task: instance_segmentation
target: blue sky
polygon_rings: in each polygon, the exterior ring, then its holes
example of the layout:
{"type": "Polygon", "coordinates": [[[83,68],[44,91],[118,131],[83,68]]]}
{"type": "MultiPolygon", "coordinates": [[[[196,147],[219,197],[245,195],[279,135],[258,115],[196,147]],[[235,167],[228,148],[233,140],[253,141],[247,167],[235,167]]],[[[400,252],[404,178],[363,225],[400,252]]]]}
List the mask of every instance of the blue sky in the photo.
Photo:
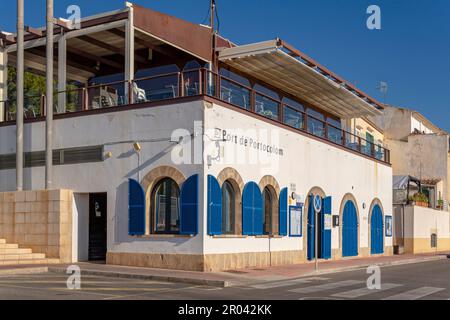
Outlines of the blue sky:
{"type": "MultiPolygon", "coordinates": [[[[383,102],[383,97],[377,88],[379,81],[387,81],[389,88],[387,99],[388,103],[418,110],[443,129],[450,130],[450,0],[291,0],[217,0],[220,22],[220,31],[222,35],[239,44],[272,39],[278,36],[282,38],[375,98],[383,102]],[[380,5],[382,13],[382,30],[371,31],[366,28],[367,7],[373,4],[380,5]]],[[[135,3],[197,23],[204,21],[210,0],[134,0],[135,3]]],[[[66,7],[71,4],[80,5],[83,16],[124,7],[124,0],[55,0],[55,16],[66,17],[66,7]]],[[[26,24],[36,27],[45,25],[45,0],[25,0],[26,10],[26,24]]],[[[7,31],[15,31],[15,1],[0,1],[0,29],[7,31]]]]}

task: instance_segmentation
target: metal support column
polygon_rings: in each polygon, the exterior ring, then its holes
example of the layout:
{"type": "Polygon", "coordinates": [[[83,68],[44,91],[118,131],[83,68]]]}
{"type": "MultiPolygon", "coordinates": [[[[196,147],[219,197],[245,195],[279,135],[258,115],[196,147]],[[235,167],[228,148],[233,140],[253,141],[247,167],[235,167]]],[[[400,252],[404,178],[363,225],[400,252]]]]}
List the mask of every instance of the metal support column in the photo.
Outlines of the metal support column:
{"type": "Polygon", "coordinates": [[[0,88],[0,99],[2,102],[0,106],[0,122],[6,121],[5,117],[8,106],[7,99],[8,101],[8,54],[7,50],[2,49],[0,52],[0,83],[3,84],[0,88]]]}
{"type": "Polygon", "coordinates": [[[53,0],[47,0],[46,21],[47,21],[46,36],[46,56],[47,60],[46,69],[46,131],[46,148],[45,153],[46,153],[45,176],[45,188],[49,190],[52,186],[52,174],[53,158],[52,156],[53,150],[52,151],[53,142],[53,74],[54,46],[53,41],[54,37],[53,32],[54,21],[53,12],[53,0]]]}
{"type": "Polygon", "coordinates": [[[66,98],[67,76],[66,66],[67,56],[67,51],[66,36],[63,34],[58,41],[58,113],[66,113],[66,98]]]}
{"type": "Polygon", "coordinates": [[[23,167],[24,163],[23,135],[24,107],[24,0],[17,0],[17,66],[16,70],[17,76],[16,92],[17,90],[16,115],[16,187],[17,191],[23,191],[23,167]]]}
{"type": "Polygon", "coordinates": [[[134,79],[135,66],[134,63],[135,56],[134,35],[135,34],[134,29],[134,25],[133,8],[132,4],[127,4],[129,8],[129,16],[126,22],[125,27],[125,49],[126,47],[125,54],[125,79],[128,83],[125,83],[125,91],[127,99],[130,104],[134,103],[133,90],[133,86],[132,82],[134,79]]]}

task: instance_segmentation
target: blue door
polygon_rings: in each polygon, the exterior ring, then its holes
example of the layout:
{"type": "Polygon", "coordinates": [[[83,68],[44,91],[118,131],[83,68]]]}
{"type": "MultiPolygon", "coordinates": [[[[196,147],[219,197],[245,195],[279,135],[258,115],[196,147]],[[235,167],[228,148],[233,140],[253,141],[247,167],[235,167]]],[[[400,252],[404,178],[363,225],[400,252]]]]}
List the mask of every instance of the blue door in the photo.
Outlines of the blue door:
{"type": "Polygon", "coordinates": [[[315,227],[314,229],[315,221],[315,214],[313,202],[314,200],[313,196],[310,196],[309,199],[308,213],[307,220],[307,256],[308,260],[313,260],[315,257],[315,227]]]}
{"type": "Polygon", "coordinates": [[[347,201],[345,205],[343,213],[342,230],[342,253],[343,257],[350,257],[358,255],[358,228],[357,213],[355,205],[352,201],[347,201]]]}
{"type": "Polygon", "coordinates": [[[381,209],[379,205],[375,205],[372,211],[371,220],[371,254],[380,254],[384,253],[383,236],[383,220],[382,213],[381,209]]]}

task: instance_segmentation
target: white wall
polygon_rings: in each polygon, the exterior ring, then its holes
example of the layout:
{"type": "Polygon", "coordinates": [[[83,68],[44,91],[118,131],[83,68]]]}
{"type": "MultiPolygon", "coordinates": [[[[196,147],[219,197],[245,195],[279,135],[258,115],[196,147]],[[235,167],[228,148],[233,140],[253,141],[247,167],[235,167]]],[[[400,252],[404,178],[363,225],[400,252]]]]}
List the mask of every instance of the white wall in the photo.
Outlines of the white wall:
{"type": "Polygon", "coordinates": [[[81,262],[89,260],[89,194],[74,193],[73,210],[73,240],[72,245],[73,251],[73,261],[81,262]]]}
{"type": "MultiPolygon", "coordinates": [[[[172,165],[171,154],[174,144],[169,141],[173,131],[180,128],[193,132],[194,121],[203,119],[203,101],[146,108],[55,120],[54,125],[54,149],[86,146],[103,145],[105,153],[110,151],[114,156],[102,162],[85,164],[55,166],[53,173],[53,188],[73,189],[75,193],[87,193],[107,192],[108,202],[108,251],[125,252],[166,252],[199,253],[202,249],[201,235],[194,238],[180,238],[153,240],[132,238],[128,236],[128,178],[137,179],[137,157],[134,152],[132,142],[147,140],[147,142],[140,142],[142,149],[139,169],[141,180],[150,170],[163,165],[172,165]]],[[[25,152],[45,150],[44,121],[25,124],[25,152]]],[[[44,166],[24,169],[25,185],[26,189],[44,189],[44,166]]],[[[0,127],[0,154],[15,153],[15,126],[0,127]]],[[[0,170],[0,191],[15,190],[15,170],[0,170]]],[[[202,173],[202,165],[181,165],[177,167],[187,178],[194,174],[202,173]]]]}
{"type": "MultiPolygon", "coordinates": [[[[252,152],[250,148],[229,142],[221,143],[222,157],[221,161],[214,161],[212,166],[206,169],[205,176],[210,174],[216,176],[226,167],[232,167],[239,172],[245,183],[252,181],[258,183],[263,176],[270,175],[275,177],[281,188],[296,184],[296,193],[305,198],[310,190],[316,186],[322,188],[327,195],[332,197],[332,210],[334,215],[339,215],[340,206],[344,195],[351,192],[357,200],[357,204],[360,215],[360,248],[368,247],[368,211],[373,200],[377,198],[381,201],[386,215],[392,215],[392,170],[389,166],[381,164],[350,152],[314,139],[268,123],[215,104],[214,107],[206,110],[205,121],[205,128],[213,135],[216,128],[226,130],[231,134],[248,137],[265,142],[271,145],[275,145],[284,150],[284,156],[275,155],[267,156],[265,152],[261,151],[252,152]],[[240,161],[244,157],[249,159],[256,156],[260,159],[252,164],[240,161]],[[233,159],[236,154],[237,160],[233,159]]],[[[303,238],[291,238],[273,239],[249,237],[245,239],[235,238],[231,239],[213,238],[205,235],[205,253],[256,252],[268,251],[270,241],[271,251],[288,250],[303,250],[303,238]]],[[[339,228],[332,228],[332,249],[339,249],[339,228]]],[[[206,141],[205,151],[214,157],[218,151],[213,142],[206,141]]],[[[386,246],[392,246],[392,238],[386,238],[386,246]]],[[[305,223],[305,211],[302,219],[305,223]]],[[[290,189],[289,194],[294,190],[290,189]]]]}
{"type": "Polygon", "coordinates": [[[411,133],[415,133],[413,132],[417,129],[420,133],[431,134],[433,133],[433,131],[425,125],[423,123],[412,116],[411,119],[411,133]]]}
{"type": "Polygon", "coordinates": [[[446,211],[433,210],[433,209],[416,206],[407,206],[405,212],[406,227],[405,238],[430,238],[431,234],[437,232],[438,238],[450,238],[450,213],[446,211]]]}
{"type": "MultiPolygon", "coordinates": [[[[265,238],[227,239],[213,239],[206,235],[206,181],[208,173],[216,176],[225,167],[232,166],[241,174],[244,182],[254,181],[258,183],[264,175],[273,175],[282,188],[296,184],[296,193],[305,197],[310,189],[316,186],[321,187],[332,199],[333,214],[338,215],[342,198],[349,192],[355,196],[360,214],[360,248],[368,247],[368,211],[373,198],[379,198],[387,215],[392,214],[392,171],[390,167],[339,148],[218,105],[205,109],[203,101],[193,102],[56,120],[54,131],[54,148],[63,148],[98,145],[104,145],[105,153],[111,151],[113,156],[99,163],[58,166],[54,167],[53,188],[65,188],[74,190],[79,230],[88,218],[82,214],[86,209],[86,194],[97,192],[108,192],[108,251],[115,252],[175,253],[194,254],[203,253],[254,252],[271,251],[303,250],[303,238],[285,238],[269,240],[265,238]],[[228,158],[234,149],[239,156],[248,155],[245,147],[236,147],[232,142],[220,143],[219,151],[215,146],[214,128],[226,129],[230,132],[267,141],[283,150],[283,155],[272,155],[268,157],[261,157],[266,152],[256,152],[259,158],[258,162],[218,163],[214,160],[211,167],[199,164],[183,164],[175,166],[187,177],[200,173],[201,211],[199,236],[191,238],[178,237],[134,238],[128,236],[128,178],[137,178],[137,158],[132,145],[132,141],[141,141],[142,150],[139,170],[141,179],[152,169],[165,165],[173,165],[171,154],[174,144],[168,141],[174,130],[181,128],[193,133],[194,121],[204,119],[208,135],[205,139],[205,154],[215,157],[219,154],[228,158]],[[238,132],[250,129],[267,131],[238,132]],[[273,138],[268,139],[267,134],[274,134],[273,138]]],[[[25,151],[44,151],[44,122],[25,124],[25,151]]],[[[15,126],[0,127],[0,155],[15,151],[15,126]]],[[[44,167],[25,169],[25,186],[29,189],[42,189],[44,182],[44,167]]],[[[15,170],[1,170],[0,175],[0,191],[15,190],[15,170]]],[[[84,248],[77,251],[81,260],[86,256],[84,240],[87,235],[78,232],[78,244],[84,248]]],[[[337,249],[339,245],[339,228],[332,228],[332,248],[337,249]]],[[[391,245],[391,238],[386,238],[387,246],[391,245]]]]}

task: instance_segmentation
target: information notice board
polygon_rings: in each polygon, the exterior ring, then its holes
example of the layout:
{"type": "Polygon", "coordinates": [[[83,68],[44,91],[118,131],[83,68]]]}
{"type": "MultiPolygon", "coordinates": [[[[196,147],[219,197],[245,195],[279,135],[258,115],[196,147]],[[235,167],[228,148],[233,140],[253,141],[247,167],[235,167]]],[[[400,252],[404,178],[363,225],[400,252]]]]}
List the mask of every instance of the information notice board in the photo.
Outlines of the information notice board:
{"type": "Polygon", "coordinates": [[[302,235],[302,213],[303,207],[299,206],[291,206],[289,207],[290,225],[290,236],[293,237],[301,237],[302,235]]]}

